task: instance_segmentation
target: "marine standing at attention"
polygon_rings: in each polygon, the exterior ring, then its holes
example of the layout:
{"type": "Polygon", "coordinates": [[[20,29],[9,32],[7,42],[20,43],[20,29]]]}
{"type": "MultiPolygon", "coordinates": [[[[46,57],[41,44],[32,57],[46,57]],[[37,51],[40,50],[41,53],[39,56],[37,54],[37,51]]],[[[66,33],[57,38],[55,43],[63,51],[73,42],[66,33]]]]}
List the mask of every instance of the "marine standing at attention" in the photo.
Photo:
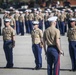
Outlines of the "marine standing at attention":
{"type": "Polygon", "coordinates": [[[50,27],[45,30],[43,35],[44,49],[45,53],[47,57],[47,71],[48,75],[59,75],[59,70],[60,72],[59,68],[60,70],[60,54],[63,54],[63,51],[61,50],[60,43],[60,33],[59,29],[56,28],[56,24],[57,18],[58,17],[54,16],[50,18],[48,18],[48,20],[50,23],[50,27]],[[52,74],[52,67],[54,63],[54,67],[53,72],[52,74]],[[46,48],[46,44],[47,46],[47,51],[46,48]]]}
{"type": "Polygon", "coordinates": [[[67,34],[69,45],[69,52],[72,64],[72,71],[76,71],[76,19],[74,18],[70,18],[70,25],[71,25],[69,29],[68,30],[67,34]]]}
{"type": "Polygon", "coordinates": [[[32,48],[35,59],[36,68],[35,66],[35,68],[36,70],[41,69],[42,65],[42,58],[41,53],[42,55],[42,51],[43,39],[42,41],[43,35],[42,30],[38,28],[39,22],[37,21],[33,21],[33,29],[31,34],[32,40],[32,48]]]}
{"type": "Polygon", "coordinates": [[[5,68],[12,68],[13,66],[13,48],[15,45],[15,34],[14,30],[10,25],[10,21],[12,20],[8,19],[5,19],[4,22],[5,27],[4,27],[2,31],[3,39],[3,47],[6,59],[7,63],[5,68]]]}
{"type": "Polygon", "coordinates": [[[16,25],[16,34],[19,35],[20,31],[19,21],[19,17],[20,15],[18,10],[16,10],[15,13],[14,17],[16,25]]]}

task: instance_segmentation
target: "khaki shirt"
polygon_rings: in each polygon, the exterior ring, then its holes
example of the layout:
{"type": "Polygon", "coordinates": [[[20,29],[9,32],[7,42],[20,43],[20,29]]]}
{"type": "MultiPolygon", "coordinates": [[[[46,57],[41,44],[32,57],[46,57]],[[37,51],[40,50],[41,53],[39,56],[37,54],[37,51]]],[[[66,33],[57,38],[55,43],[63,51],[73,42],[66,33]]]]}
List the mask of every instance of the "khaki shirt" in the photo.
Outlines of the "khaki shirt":
{"type": "Polygon", "coordinates": [[[22,22],[24,22],[24,16],[22,15],[19,16],[19,21],[22,22]]]}
{"type": "Polygon", "coordinates": [[[56,45],[56,39],[60,39],[60,31],[56,28],[54,26],[50,26],[49,28],[45,30],[43,36],[43,40],[46,41],[46,42],[48,46],[51,45],[56,45]]]}
{"type": "Polygon", "coordinates": [[[14,26],[15,22],[15,20],[12,16],[10,24],[12,26],[14,26]]]}
{"type": "Polygon", "coordinates": [[[39,17],[41,17],[39,15],[34,13],[34,21],[39,21],[39,17]]]}
{"type": "Polygon", "coordinates": [[[60,21],[61,13],[59,13],[57,14],[58,20],[59,21],[60,21]]]}
{"type": "Polygon", "coordinates": [[[29,15],[28,16],[26,13],[24,17],[27,22],[29,19],[29,15]]]}
{"type": "Polygon", "coordinates": [[[76,41],[76,25],[74,28],[70,28],[67,33],[68,40],[71,41],[76,41]]]}
{"type": "Polygon", "coordinates": [[[12,38],[15,34],[15,32],[13,28],[11,27],[4,27],[2,31],[3,39],[4,41],[8,40],[12,40],[12,38]]]}
{"type": "Polygon", "coordinates": [[[61,22],[65,21],[66,15],[65,14],[61,14],[60,19],[60,21],[63,21],[61,22]]]}
{"type": "Polygon", "coordinates": [[[41,13],[38,15],[40,16],[40,20],[43,20],[44,18],[43,14],[41,13]]]}
{"type": "Polygon", "coordinates": [[[48,21],[47,20],[49,17],[49,15],[44,15],[44,21],[48,21]]]}
{"type": "Polygon", "coordinates": [[[19,14],[15,14],[14,17],[15,21],[18,21],[19,19],[19,14]]]}
{"type": "Polygon", "coordinates": [[[39,44],[41,41],[42,36],[43,37],[42,29],[41,31],[38,27],[38,29],[32,31],[31,35],[32,39],[32,43],[35,44],[39,44]]]}
{"type": "Polygon", "coordinates": [[[33,20],[34,19],[34,15],[32,14],[33,13],[29,14],[29,18],[28,16],[29,20],[33,20]]]}
{"type": "Polygon", "coordinates": [[[76,12],[74,15],[74,18],[76,18],[76,12]]]}
{"type": "Polygon", "coordinates": [[[68,18],[73,18],[74,15],[72,14],[67,15],[70,17],[68,18]]]}

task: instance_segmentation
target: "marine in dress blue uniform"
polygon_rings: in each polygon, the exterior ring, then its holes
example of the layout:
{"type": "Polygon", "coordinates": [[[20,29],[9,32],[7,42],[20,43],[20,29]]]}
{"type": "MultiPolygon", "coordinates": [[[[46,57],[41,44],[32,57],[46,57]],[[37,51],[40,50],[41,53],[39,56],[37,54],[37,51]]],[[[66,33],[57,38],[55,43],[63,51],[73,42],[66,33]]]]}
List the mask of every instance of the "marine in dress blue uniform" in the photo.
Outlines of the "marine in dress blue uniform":
{"type": "Polygon", "coordinates": [[[49,23],[47,19],[49,18],[49,14],[48,11],[45,11],[44,20],[45,28],[46,30],[49,26],[49,23]]]}
{"type": "Polygon", "coordinates": [[[60,29],[61,35],[65,35],[65,21],[66,17],[64,13],[64,11],[62,11],[60,18],[60,29]]]}
{"type": "Polygon", "coordinates": [[[19,20],[20,32],[23,37],[24,34],[24,19],[23,12],[21,10],[20,13],[19,20]]]}
{"type": "Polygon", "coordinates": [[[36,68],[35,66],[35,68],[36,70],[41,69],[42,65],[42,55],[41,57],[42,51],[42,39],[43,35],[42,30],[41,31],[38,27],[39,22],[37,21],[33,21],[33,23],[34,27],[32,28],[34,28],[31,34],[32,40],[32,48],[35,59],[36,68]]]}
{"type": "Polygon", "coordinates": [[[60,54],[64,53],[63,52],[60,47],[60,41],[59,43],[60,37],[60,32],[56,27],[56,23],[57,17],[55,16],[52,17],[47,20],[51,22],[51,24],[50,22],[51,26],[45,30],[43,35],[44,49],[45,53],[47,57],[47,71],[48,75],[59,75],[60,69],[59,71],[60,67],[60,54]],[[53,72],[52,74],[52,67],[54,63],[54,67],[53,72]],[[47,45],[47,51],[46,48],[46,43],[47,45]]]}
{"type": "Polygon", "coordinates": [[[34,16],[31,9],[30,11],[29,9],[29,18],[28,16],[29,20],[29,29],[30,33],[29,31],[30,34],[33,29],[33,23],[32,22],[34,18],[34,16]]]}
{"type": "Polygon", "coordinates": [[[76,21],[75,23],[76,19],[74,18],[70,18],[70,24],[71,26],[68,30],[67,34],[69,45],[69,52],[72,64],[72,70],[75,71],[76,71],[76,25],[75,27],[76,21]]]}
{"type": "Polygon", "coordinates": [[[42,11],[43,10],[39,9],[39,27],[42,31],[43,29],[43,21],[44,17],[42,13],[42,11]]]}
{"type": "Polygon", "coordinates": [[[24,17],[25,21],[26,33],[30,33],[30,29],[29,22],[29,13],[27,9],[25,12],[25,16],[24,17]]]}
{"type": "Polygon", "coordinates": [[[68,19],[73,18],[74,15],[72,10],[70,9],[69,8],[67,16],[68,24],[68,28],[70,28],[71,27],[70,22],[70,20],[68,19]]]}
{"type": "Polygon", "coordinates": [[[8,17],[10,20],[11,18],[10,26],[14,29],[16,29],[16,25],[15,20],[12,16],[13,14],[10,13],[8,17]]]}
{"type": "Polygon", "coordinates": [[[17,10],[16,9],[14,17],[16,24],[16,30],[17,36],[20,32],[20,28],[19,23],[19,11],[17,10]]]}
{"type": "Polygon", "coordinates": [[[3,39],[3,47],[6,59],[7,63],[5,68],[12,68],[13,66],[13,48],[15,45],[15,37],[14,39],[15,35],[14,29],[10,26],[10,19],[5,19],[4,23],[5,21],[5,26],[2,31],[3,39]]]}

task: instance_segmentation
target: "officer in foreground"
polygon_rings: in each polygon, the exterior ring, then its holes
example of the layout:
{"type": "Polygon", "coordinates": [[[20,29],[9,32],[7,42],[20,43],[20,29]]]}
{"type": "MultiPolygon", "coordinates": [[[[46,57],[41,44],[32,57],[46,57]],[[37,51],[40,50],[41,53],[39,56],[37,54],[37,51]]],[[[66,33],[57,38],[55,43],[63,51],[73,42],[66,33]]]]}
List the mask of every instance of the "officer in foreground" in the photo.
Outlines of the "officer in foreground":
{"type": "Polygon", "coordinates": [[[35,59],[36,68],[35,66],[35,68],[36,70],[41,69],[42,65],[42,55],[41,57],[42,51],[42,42],[43,44],[42,40],[43,36],[42,29],[41,31],[38,27],[39,23],[38,21],[33,21],[33,30],[31,34],[32,40],[32,48],[35,59]]]}
{"type": "Polygon", "coordinates": [[[61,50],[60,43],[60,32],[56,27],[56,22],[57,18],[58,17],[54,16],[50,18],[48,18],[48,20],[50,23],[50,27],[45,30],[43,35],[44,47],[45,54],[47,55],[47,69],[48,75],[59,75],[60,63],[60,54],[63,54],[63,51],[61,50]],[[54,67],[53,72],[52,74],[52,67],[54,63],[54,67]],[[46,44],[47,46],[47,51],[46,48],[46,44]]]}
{"type": "Polygon", "coordinates": [[[72,71],[76,71],[76,18],[70,18],[70,25],[71,25],[69,29],[68,30],[67,34],[69,45],[69,52],[72,64],[72,71]]]}
{"type": "Polygon", "coordinates": [[[5,68],[12,68],[13,66],[13,48],[15,45],[15,34],[14,29],[10,26],[10,22],[11,20],[7,18],[4,20],[4,22],[5,26],[2,31],[3,39],[3,47],[6,59],[7,63],[5,68]]]}

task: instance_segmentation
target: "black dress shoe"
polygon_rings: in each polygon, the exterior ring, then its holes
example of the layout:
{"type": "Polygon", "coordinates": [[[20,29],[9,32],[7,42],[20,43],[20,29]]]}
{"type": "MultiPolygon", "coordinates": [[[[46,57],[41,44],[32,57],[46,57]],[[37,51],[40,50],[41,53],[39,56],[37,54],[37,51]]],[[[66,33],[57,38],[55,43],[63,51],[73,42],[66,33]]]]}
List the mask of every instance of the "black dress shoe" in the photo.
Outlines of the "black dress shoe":
{"type": "Polygon", "coordinates": [[[37,70],[41,69],[41,67],[35,67],[35,70],[37,70]]]}
{"type": "Polygon", "coordinates": [[[76,69],[72,69],[72,71],[76,71],[76,69]]]}

